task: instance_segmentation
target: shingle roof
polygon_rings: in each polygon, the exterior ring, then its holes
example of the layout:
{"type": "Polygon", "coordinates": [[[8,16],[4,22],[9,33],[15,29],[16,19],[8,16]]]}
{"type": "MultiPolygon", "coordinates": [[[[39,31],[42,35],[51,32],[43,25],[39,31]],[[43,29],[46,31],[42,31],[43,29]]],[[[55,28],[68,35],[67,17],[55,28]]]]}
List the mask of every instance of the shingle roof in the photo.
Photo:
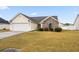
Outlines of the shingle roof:
{"type": "MultiPolygon", "coordinates": [[[[33,19],[31,20],[35,20],[36,22],[40,22],[41,21],[47,17],[49,16],[43,16],[39,17],[29,17],[33,19]]],[[[57,16],[51,16],[53,17],[58,20],[57,16]]]]}
{"type": "Polygon", "coordinates": [[[10,24],[9,23],[9,22],[0,17],[0,23],[10,24]]]}
{"type": "Polygon", "coordinates": [[[47,17],[30,17],[31,19],[37,22],[39,22],[46,18],[47,17]]]}
{"type": "MultiPolygon", "coordinates": [[[[25,15],[21,13],[23,15],[29,19],[37,23],[38,23],[47,17],[49,16],[44,16],[34,17],[30,17],[25,15]]],[[[58,20],[58,17],[56,16],[51,16],[53,17],[58,20]]]]}
{"type": "MultiPolygon", "coordinates": [[[[24,14],[20,13],[18,13],[10,22],[16,17],[21,14],[22,15],[34,22],[37,23],[41,22],[41,21],[47,17],[49,16],[42,16],[34,17],[30,17],[24,14]]],[[[58,17],[56,16],[50,16],[56,19],[57,21],[58,19],[58,17]]]]}
{"type": "Polygon", "coordinates": [[[37,23],[36,19],[31,18],[33,17],[26,16],[26,15],[21,13],[22,15],[26,17],[32,21],[36,22],[37,23]]]}

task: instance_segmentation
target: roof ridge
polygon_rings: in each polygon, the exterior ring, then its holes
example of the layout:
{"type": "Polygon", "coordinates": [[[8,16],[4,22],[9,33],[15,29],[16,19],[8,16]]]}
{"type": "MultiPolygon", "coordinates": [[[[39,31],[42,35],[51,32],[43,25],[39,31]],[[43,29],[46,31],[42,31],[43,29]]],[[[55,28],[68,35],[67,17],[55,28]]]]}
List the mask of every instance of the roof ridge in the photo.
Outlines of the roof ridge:
{"type": "MultiPolygon", "coordinates": [[[[29,16],[32,17],[48,17],[50,16],[29,16]]],[[[56,16],[52,16],[50,17],[55,17],[56,16]]]]}
{"type": "MultiPolygon", "coordinates": [[[[36,22],[40,22],[42,20],[47,17],[53,17],[58,20],[57,16],[28,16],[25,14],[21,13],[17,13],[17,15],[15,17],[18,15],[20,15],[20,14],[26,17],[32,21],[36,22]]],[[[11,21],[12,21],[12,20],[11,19],[11,21]]]]}

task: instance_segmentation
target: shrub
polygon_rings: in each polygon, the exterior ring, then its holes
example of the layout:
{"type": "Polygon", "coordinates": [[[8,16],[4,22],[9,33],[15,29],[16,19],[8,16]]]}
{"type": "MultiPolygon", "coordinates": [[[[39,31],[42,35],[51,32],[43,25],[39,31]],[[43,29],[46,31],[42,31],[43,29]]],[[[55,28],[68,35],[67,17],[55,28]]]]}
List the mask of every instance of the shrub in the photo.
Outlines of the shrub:
{"type": "Polygon", "coordinates": [[[48,29],[51,31],[53,31],[53,28],[48,29]]]}
{"type": "Polygon", "coordinates": [[[43,28],[40,28],[37,30],[42,31],[43,31],[43,28]]]}
{"type": "Polygon", "coordinates": [[[36,30],[41,31],[53,31],[53,28],[47,29],[49,28],[40,28],[36,30]]]}
{"type": "Polygon", "coordinates": [[[48,28],[44,28],[44,31],[48,31],[48,28]]]}
{"type": "Polygon", "coordinates": [[[58,27],[59,28],[55,28],[56,33],[57,32],[61,32],[62,30],[62,28],[58,27]]]}
{"type": "Polygon", "coordinates": [[[6,28],[3,28],[3,30],[6,30],[6,28]]]}

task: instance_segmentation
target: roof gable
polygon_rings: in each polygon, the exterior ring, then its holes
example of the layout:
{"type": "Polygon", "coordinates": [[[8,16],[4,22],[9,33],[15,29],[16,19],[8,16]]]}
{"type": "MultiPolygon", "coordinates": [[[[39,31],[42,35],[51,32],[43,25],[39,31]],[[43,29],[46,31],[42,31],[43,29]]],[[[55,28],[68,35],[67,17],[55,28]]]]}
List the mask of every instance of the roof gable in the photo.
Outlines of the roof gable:
{"type": "Polygon", "coordinates": [[[28,23],[29,18],[28,17],[28,16],[23,15],[25,14],[19,13],[14,17],[13,17],[11,21],[9,22],[14,23],[28,23]]]}
{"type": "Polygon", "coordinates": [[[9,22],[11,22],[17,17],[20,15],[22,15],[28,19],[31,20],[36,23],[37,22],[30,17],[26,16],[26,15],[21,13],[17,13],[15,17],[13,17],[11,21],[9,22]]]}
{"type": "Polygon", "coordinates": [[[49,18],[51,18],[58,22],[58,20],[51,16],[49,16],[47,17],[40,22],[41,23],[48,19],[49,18]]]}
{"type": "Polygon", "coordinates": [[[25,16],[21,13],[17,13],[10,21],[11,22],[17,17],[20,15],[21,15],[25,16]]]}

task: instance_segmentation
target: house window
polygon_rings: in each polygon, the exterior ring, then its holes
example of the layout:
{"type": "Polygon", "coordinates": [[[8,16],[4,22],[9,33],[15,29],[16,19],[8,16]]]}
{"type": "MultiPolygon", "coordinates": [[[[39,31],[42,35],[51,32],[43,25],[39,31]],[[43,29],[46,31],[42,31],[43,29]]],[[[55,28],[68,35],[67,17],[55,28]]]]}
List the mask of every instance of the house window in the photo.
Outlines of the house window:
{"type": "Polygon", "coordinates": [[[52,23],[49,23],[48,25],[49,29],[52,28],[52,23]]]}
{"type": "Polygon", "coordinates": [[[27,21],[30,22],[30,20],[27,21]]]}
{"type": "Polygon", "coordinates": [[[29,19],[28,22],[29,26],[31,22],[29,19]]]}
{"type": "Polygon", "coordinates": [[[41,28],[41,26],[42,25],[38,24],[38,28],[41,28]]]}

